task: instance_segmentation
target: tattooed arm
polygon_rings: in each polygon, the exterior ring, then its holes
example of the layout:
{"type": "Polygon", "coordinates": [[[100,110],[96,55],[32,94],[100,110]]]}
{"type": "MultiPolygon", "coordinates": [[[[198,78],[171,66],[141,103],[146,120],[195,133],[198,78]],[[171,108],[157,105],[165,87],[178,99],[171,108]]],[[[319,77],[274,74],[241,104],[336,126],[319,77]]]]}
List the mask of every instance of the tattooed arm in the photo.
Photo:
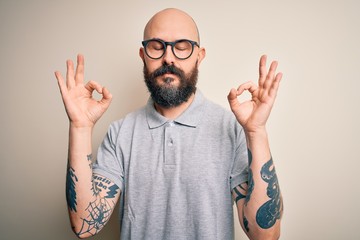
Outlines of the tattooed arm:
{"type": "Polygon", "coordinates": [[[248,182],[241,184],[233,189],[232,193],[237,205],[240,224],[250,239],[278,239],[280,235],[280,224],[283,207],[282,206],[282,198],[280,193],[278,181],[270,151],[266,127],[266,123],[275,100],[280,81],[282,77],[281,73],[275,74],[277,66],[277,61],[272,62],[269,71],[266,70],[266,55],[261,57],[259,65],[259,82],[258,86],[251,82],[244,83],[237,89],[232,89],[228,96],[229,103],[232,110],[239,123],[243,126],[247,140],[249,161],[249,173],[248,182]],[[236,97],[240,95],[246,90],[250,92],[252,96],[251,100],[240,103],[236,97]]]}
{"type": "Polygon", "coordinates": [[[268,149],[262,148],[262,146],[268,146],[268,144],[260,142],[261,139],[259,135],[259,142],[256,138],[253,140],[248,139],[249,147],[248,151],[249,165],[249,172],[248,181],[234,188],[232,192],[237,207],[240,224],[250,239],[278,239],[280,235],[280,222],[283,209],[283,205],[277,177],[274,165],[268,149]],[[250,150],[254,145],[254,153],[250,150]],[[267,161],[262,161],[266,159],[270,159],[267,161]]]}
{"type": "Polygon", "coordinates": [[[91,129],[77,129],[70,125],[69,157],[66,184],[66,196],[71,226],[74,232],[79,238],[83,238],[95,235],[103,228],[108,221],[120,196],[120,190],[118,186],[108,179],[92,172],[91,154],[85,154],[91,151],[91,129]]]}
{"type": "Polygon", "coordinates": [[[77,236],[81,238],[94,235],[104,226],[108,219],[120,194],[118,187],[109,180],[97,175],[93,175],[91,164],[91,149],[92,131],[94,126],[97,121],[104,113],[110,104],[112,96],[108,90],[92,80],[84,85],[84,59],[82,55],[78,55],[76,72],[74,72],[74,66],[71,60],[67,60],[67,67],[66,82],[59,72],[55,72],[61,94],[70,123],[68,162],[67,173],[66,194],[70,219],[72,227],[77,236]],[[102,100],[97,100],[92,97],[92,94],[95,90],[102,95],[102,100]]]}

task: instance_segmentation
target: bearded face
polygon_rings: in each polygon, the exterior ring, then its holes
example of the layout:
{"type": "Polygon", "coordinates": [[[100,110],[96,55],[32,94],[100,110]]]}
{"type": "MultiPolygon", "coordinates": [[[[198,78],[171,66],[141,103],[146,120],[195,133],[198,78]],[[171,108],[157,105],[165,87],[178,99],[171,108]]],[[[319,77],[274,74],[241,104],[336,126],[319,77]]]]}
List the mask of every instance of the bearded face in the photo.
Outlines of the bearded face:
{"type": "Polygon", "coordinates": [[[165,108],[169,108],[176,107],[187,101],[190,97],[196,90],[196,86],[198,75],[197,61],[194,67],[187,75],[184,71],[172,65],[163,64],[162,66],[152,72],[149,72],[145,63],[143,68],[144,78],[145,82],[153,100],[157,104],[165,108]],[[170,74],[177,76],[179,81],[175,84],[175,80],[170,74]]]}

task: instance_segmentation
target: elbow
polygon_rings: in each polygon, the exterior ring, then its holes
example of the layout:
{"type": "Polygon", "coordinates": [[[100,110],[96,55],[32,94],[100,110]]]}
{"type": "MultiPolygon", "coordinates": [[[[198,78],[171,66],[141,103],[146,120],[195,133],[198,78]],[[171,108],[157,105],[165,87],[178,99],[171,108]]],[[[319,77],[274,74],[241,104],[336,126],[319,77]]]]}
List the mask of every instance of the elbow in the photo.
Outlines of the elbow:
{"type": "Polygon", "coordinates": [[[84,234],[80,235],[76,234],[76,235],[79,239],[83,239],[91,237],[93,235],[87,234],[88,235],[84,234]]]}
{"type": "Polygon", "coordinates": [[[88,238],[92,236],[94,236],[89,233],[83,233],[80,231],[82,230],[74,226],[72,226],[72,230],[74,234],[75,234],[78,239],[83,239],[88,238]]]}
{"type": "Polygon", "coordinates": [[[266,234],[268,235],[264,238],[260,238],[262,239],[275,240],[281,239],[280,238],[280,229],[279,231],[275,231],[269,234],[266,234]]]}
{"type": "Polygon", "coordinates": [[[85,234],[80,235],[74,231],[74,232],[78,239],[84,239],[90,237],[88,236],[83,235],[85,234]]]}
{"type": "Polygon", "coordinates": [[[77,220],[70,218],[71,226],[73,233],[80,239],[84,239],[92,236],[94,235],[89,232],[84,232],[82,228],[83,226],[81,219],[77,219],[77,220]]]}
{"type": "Polygon", "coordinates": [[[265,238],[271,240],[276,240],[280,239],[280,231],[279,233],[271,235],[271,236],[268,237],[270,238],[265,238]]]}
{"type": "Polygon", "coordinates": [[[254,231],[252,235],[254,236],[249,238],[251,239],[257,239],[272,240],[276,240],[280,239],[280,227],[274,227],[270,229],[259,229],[254,231]]]}
{"type": "Polygon", "coordinates": [[[72,230],[77,237],[77,238],[82,239],[88,238],[93,236],[97,234],[102,228],[103,226],[100,228],[96,228],[94,224],[92,224],[88,221],[78,216],[71,216],[70,219],[71,226],[72,230]]]}

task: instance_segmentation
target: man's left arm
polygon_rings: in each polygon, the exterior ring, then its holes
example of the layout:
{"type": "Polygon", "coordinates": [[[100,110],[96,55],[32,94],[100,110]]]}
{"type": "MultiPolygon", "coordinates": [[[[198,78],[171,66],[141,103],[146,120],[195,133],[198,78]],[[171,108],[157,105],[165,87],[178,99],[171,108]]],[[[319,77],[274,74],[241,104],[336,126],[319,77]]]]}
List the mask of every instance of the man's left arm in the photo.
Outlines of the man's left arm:
{"type": "Polygon", "coordinates": [[[246,136],[248,151],[249,170],[248,181],[239,185],[232,190],[232,193],[237,206],[240,224],[250,239],[278,239],[280,235],[280,224],[283,207],[281,194],[273,160],[270,151],[266,127],[266,123],[275,100],[280,81],[282,77],[281,73],[276,74],[277,62],[272,62],[269,71],[266,70],[266,56],[262,56],[260,60],[259,69],[259,85],[250,82],[242,84],[238,89],[232,89],[228,96],[230,106],[239,123],[243,126],[246,136]],[[240,103],[237,98],[245,91],[249,91],[252,96],[251,100],[240,103]]]}

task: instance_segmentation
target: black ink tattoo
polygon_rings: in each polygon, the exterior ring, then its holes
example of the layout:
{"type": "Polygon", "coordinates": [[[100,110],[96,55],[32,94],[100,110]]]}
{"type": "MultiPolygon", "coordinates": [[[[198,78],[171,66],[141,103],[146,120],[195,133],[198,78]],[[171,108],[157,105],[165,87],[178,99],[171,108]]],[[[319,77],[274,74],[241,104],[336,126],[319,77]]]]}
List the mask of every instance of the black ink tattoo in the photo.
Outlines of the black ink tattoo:
{"type": "Polygon", "coordinates": [[[88,233],[92,235],[92,236],[98,233],[104,226],[109,219],[111,215],[112,209],[115,204],[113,201],[109,201],[105,198],[95,198],[97,199],[92,202],[90,202],[88,208],[87,206],[86,210],[89,214],[87,218],[83,220],[82,226],[80,230],[77,234],[79,236],[84,235],[82,234],[88,233]]]}
{"type": "Polygon", "coordinates": [[[109,219],[111,215],[113,209],[116,203],[112,200],[119,191],[119,187],[115,184],[109,186],[111,183],[111,181],[103,177],[94,174],[93,179],[93,184],[94,194],[96,197],[95,201],[90,202],[88,207],[86,209],[88,215],[83,221],[82,226],[80,230],[76,235],[80,236],[86,233],[90,234],[92,236],[96,234],[102,229],[109,219]],[[106,195],[102,197],[100,196],[100,192],[107,189],[106,195]]]}
{"type": "Polygon", "coordinates": [[[112,183],[111,182],[111,181],[104,177],[98,176],[99,175],[94,175],[94,179],[98,181],[96,182],[102,182],[108,184],[112,183]]]}
{"type": "Polygon", "coordinates": [[[87,157],[88,162],[89,160],[89,166],[91,170],[92,168],[92,154],[88,154],[87,157]]]}
{"type": "Polygon", "coordinates": [[[114,184],[108,188],[110,190],[107,192],[107,196],[104,198],[114,198],[117,193],[118,193],[119,187],[115,184],[114,184]]]}
{"type": "MultiPolygon", "coordinates": [[[[107,190],[108,186],[111,182],[111,181],[103,177],[97,175],[93,175],[92,180],[92,185],[93,195],[97,195],[103,190],[107,190]]],[[[118,187],[115,185],[114,185],[114,186],[118,187]]]]}
{"type": "Polygon", "coordinates": [[[244,215],[243,219],[244,227],[245,228],[248,233],[249,231],[248,223],[249,225],[249,223],[246,217],[244,215]]]}
{"type": "Polygon", "coordinates": [[[78,179],[76,175],[75,176],[75,171],[72,167],[68,167],[66,181],[66,194],[67,204],[70,210],[75,212],[77,211],[76,206],[77,206],[76,197],[75,182],[78,182],[78,179]]]}
{"type": "Polygon", "coordinates": [[[282,207],[283,209],[280,191],[277,177],[275,169],[272,158],[268,162],[264,164],[261,170],[261,176],[264,181],[268,183],[267,194],[270,199],[258,209],[256,216],[256,220],[259,226],[264,229],[267,229],[271,227],[275,224],[276,220],[281,218],[282,207]],[[271,167],[273,167],[271,171],[271,167]]]}
{"type": "Polygon", "coordinates": [[[247,193],[245,201],[245,206],[250,201],[252,192],[253,192],[254,186],[255,185],[254,182],[252,170],[250,167],[252,163],[252,154],[249,148],[248,151],[248,155],[249,167],[248,186],[247,193]]]}
{"type": "Polygon", "coordinates": [[[92,181],[92,185],[91,190],[93,191],[93,195],[96,196],[100,193],[101,189],[100,190],[97,186],[97,182],[94,181],[94,174],[92,177],[91,183],[92,181]]]}
{"type": "MultiPolygon", "coordinates": [[[[237,205],[238,203],[238,201],[242,199],[246,199],[247,188],[248,186],[248,182],[246,182],[239,185],[233,189],[233,198],[235,199],[236,203],[237,205]]],[[[248,233],[249,230],[248,223],[248,221],[246,217],[245,218],[244,208],[242,209],[243,219],[244,227],[248,233]]]]}
{"type": "Polygon", "coordinates": [[[237,204],[239,200],[246,198],[246,189],[247,191],[246,187],[247,183],[243,183],[245,184],[241,184],[234,188],[233,191],[234,197],[237,204]]]}

